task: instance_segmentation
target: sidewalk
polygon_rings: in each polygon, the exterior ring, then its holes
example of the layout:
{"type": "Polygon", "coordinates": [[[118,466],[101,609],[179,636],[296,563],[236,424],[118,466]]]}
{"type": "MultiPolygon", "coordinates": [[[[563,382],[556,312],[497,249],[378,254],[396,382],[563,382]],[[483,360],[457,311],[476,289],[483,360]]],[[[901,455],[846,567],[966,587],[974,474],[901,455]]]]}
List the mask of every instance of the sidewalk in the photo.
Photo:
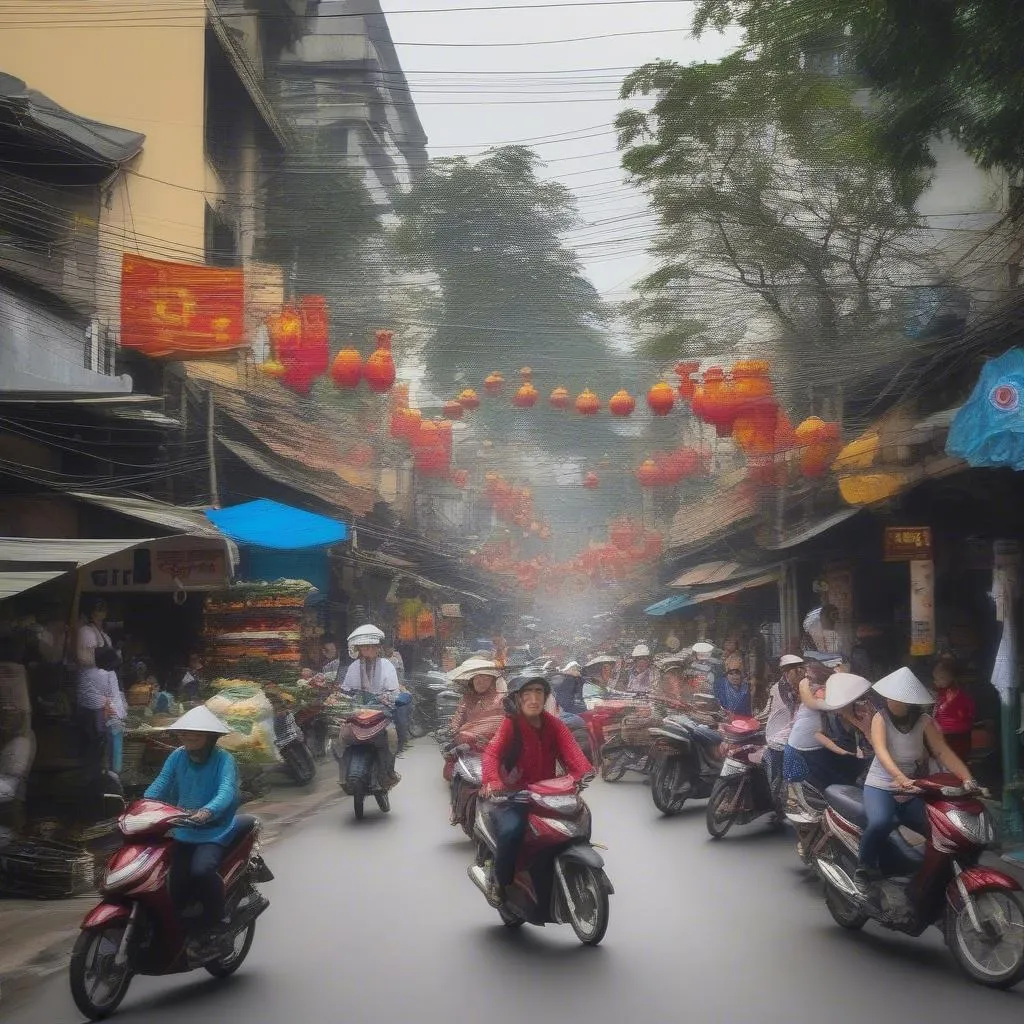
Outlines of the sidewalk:
{"type": "MultiPolygon", "coordinates": [[[[95,894],[68,899],[51,901],[0,899],[0,1008],[17,993],[50,974],[65,969],[81,919],[98,898],[95,894]]],[[[341,800],[336,764],[330,760],[320,765],[317,778],[309,787],[275,786],[266,796],[244,805],[242,811],[257,815],[263,824],[262,843],[268,845],[275,841],[288,827],[314,814],[329,804],[341,800]]]]}

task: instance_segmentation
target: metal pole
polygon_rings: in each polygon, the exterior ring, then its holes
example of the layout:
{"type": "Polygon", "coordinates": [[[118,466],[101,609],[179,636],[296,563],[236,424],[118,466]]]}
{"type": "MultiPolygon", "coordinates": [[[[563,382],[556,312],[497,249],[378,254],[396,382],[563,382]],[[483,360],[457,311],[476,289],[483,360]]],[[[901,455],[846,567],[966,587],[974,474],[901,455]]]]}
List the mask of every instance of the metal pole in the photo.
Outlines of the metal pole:
{"type": "Polygon", "coordinates": [[[219,497],[217,471],[215,453],[215,405],[212,390],[207,390],[207,430],[206,434],[209,471],[210,504],[217,509],[220,505],[219,497]]]}

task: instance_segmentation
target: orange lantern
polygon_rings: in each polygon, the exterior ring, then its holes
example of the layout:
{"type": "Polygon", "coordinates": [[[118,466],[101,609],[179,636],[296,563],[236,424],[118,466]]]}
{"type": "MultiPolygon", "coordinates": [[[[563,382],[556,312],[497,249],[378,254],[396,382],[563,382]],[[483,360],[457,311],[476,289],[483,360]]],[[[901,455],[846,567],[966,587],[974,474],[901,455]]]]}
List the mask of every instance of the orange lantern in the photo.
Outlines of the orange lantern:
{"type": "Polygon", "coordinates": [[[825,423],[820,417],[812,416],[799,423],[794,431],[794,438],[798,445],[803,446],[814,442],[821,438],[825,423]]]}
{"type": "Polygon", "coordinates": [[[475,390],[468,388],[462,391],[458,397],[458,401],[465,410],[470,411],[476,410],[480,404],[480,400],[475,390]]]}
{"type": "Polygon", "coordinates": [[[591,471],[586,473],[581,484],[585,489],[592,490],[596,490],[599,486],[599,479],[596,473],[591,471]]]}
{"type": "Polygon", "coordinates": [[[382,330],[375,333],[377,348],[367,359],[363,369],[363,376],[371,390],[377,393],[387,392],[395,382],[396,374],[396,369],[391,350],[393,334],[389,331],[382,330]]]}
{"type": "Polygon", "coordinates": [[[487,393],[491,395],[499,395],[504,385],[504,378],[499,372],[493,372],[486,377],[484,383],[484,388],[487,393]]]}
{"type": "Polygon", "coordinates": [[[526,380],[517,391],[512,400],[513,405],[519,408],[532,408],[536,403],[538,399],[539,393],[532,383],[526,380]]]}
{"type": "Polygon", "coordinates": [[[581,415],[588,416],[596,415],[600,409],[600,401],[595,393],[586,389],[578,395],[575,404],[577,410],[581,415]]]}
{"type": "Polygon", "coordinates": [[[627,417],[632,414],[635,408],[635,400],[625,389],[621,389],[609,399],[609,410],[613,416],[620,417],[627,417]]]}
{"type": "Polygon", "coordinates": [[[467,487],[470,479],[470,475],[468,469],[460,468],[451,471],[450,478],[453,484],[457,487],[463,489],[467,487]]]}
{"type": "Polygon", "coordinates": [[[692,378],[696,375],[699,369],[699,363],[695,361],[682,361],[675,366],[675,372],[679,378],[678,392],[683,401],[692,401],[696,389],[696,385],[692,378]]]}
{"type": "Polygon", "coordinates": [[[302,347],[307,353],[307,359],[317,376],[328,369],[329,361],[329,316],[325,296],[303,296],[300,300],[300,315],[302,319],[302,347]]]}
{"type": "Polygon", "coordinates": [[[549,397],[549,403],[552,408],[559,410],[564,410],[568,407],[570,400],[569,392],[566,388],[559,386],[552,391],[549,397]]]}
{"type": "Polygon", "coordinates": [[[461,419],[464,411],[463,405],[458,400],[449,400],[444,405],[442,410],[443,416],[450,420],[456,420],[461,419]]]}
{"type": "Polygon", "coordinates": [[[660,485],[663,481],[663,474],[661,469],[653,459],[645,459],[636,472],[636,478],[643,488],[652,488],[660,485]]]}
{"type": "Polygon", "coordinates": [[[438,419],[434,421],[436,427],[438,442],[450,457],[453,445],[453,426],[451,421],[443,419],[438,419]]]}
{"type": "Polygon", "coordinates": [[[647,404],[654,415],[659,416],[667,415],[673,409],[675,398],[673,390],[665,381],[659,381],[648,390],[647,397],[647,404]]]}
{"type": "Polygon", "coordinates": [[[417,639],[425,639],[432,638],[435,634],[435,622],[433,613],[425,609],[417,615],[416,622],[416,631],[417,639]]]}
{"type": "Polygon", "coordinates": [[[335,357],[330,372],[332,380],[336,387],[350,389],[357,387],[361,378],[363,369],[361,353],[353,348],[347,348],[339,351],[335,357]]]}
{"type": "Polygon", "coordinates": [[[430,420],[421,420],[417,432],[412,438],[413,447],[417,449],[428,449],[439,445],[439,435],[437,424],[430,420]]]}

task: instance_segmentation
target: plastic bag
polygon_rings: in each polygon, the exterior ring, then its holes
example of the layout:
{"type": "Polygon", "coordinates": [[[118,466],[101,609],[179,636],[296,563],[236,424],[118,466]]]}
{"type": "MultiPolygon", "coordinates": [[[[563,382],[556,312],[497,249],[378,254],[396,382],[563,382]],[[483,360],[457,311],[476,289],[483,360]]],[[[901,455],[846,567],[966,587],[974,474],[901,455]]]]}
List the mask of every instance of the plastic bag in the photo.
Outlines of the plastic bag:
{"type": "Polygon", "coordinates": [[[239,762],[250,764],[275,764],[281,761],[275,739],[274,710],[268,698],[257,685],[238,685],[223,690],[206,702],[207,708],[236,731],[220,738],[219,745],[233,754],[239,762]]]}

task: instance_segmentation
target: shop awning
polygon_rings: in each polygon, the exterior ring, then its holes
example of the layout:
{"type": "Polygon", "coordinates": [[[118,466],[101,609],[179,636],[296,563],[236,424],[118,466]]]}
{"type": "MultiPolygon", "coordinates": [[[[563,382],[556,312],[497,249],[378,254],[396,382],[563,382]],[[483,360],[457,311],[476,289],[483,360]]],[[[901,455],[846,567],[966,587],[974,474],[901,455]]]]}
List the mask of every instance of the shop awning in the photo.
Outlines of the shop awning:
{"type": "Polygon", "coordinates": [[[645,614],[658,617],[666,615],[685,607],[691,603],[690,598],[684,594],[675,594],[661,600],[651,605],[644,609],[645,614]]]}
{"type": "Polygon", "coordinates": [[[780,536],[772,537],[770,534],[759,540],[760,546],[766,550],[783,550],[798,545],[823,533],[844,522],[859,512],[859,508],[845,508],[828,516],[810,523],[806,523],[780,536]]]}
{"type": "Polygon", "coordinates": [[[701,592],[691,592],[686,595],[688,606],[700,604],[730,596],[745,590],[778,583],[780,576],[780,570],[774,567],[772,570],[762,572],[756,575],[732,582],[728,585],[701,592]]]}
{"type": "Polygon", "coordinates": [[[205,513],[210,522],[223,534],[239,543],[277,550],[296,550],[329,546],[345,541],[349,536],[349,527],[343,522],[266,499],[258,499],[251,502],[205,513]]]}
{"type": "Polygon", "coordinates": [[[173,532],[205,536],[221,536],[220,532],[211,523],[200,509],[191,509],[143,498],[123,497],[82,492],[69,492],[69,497],[155,525],[165,527],[173,532]]]}
{"type": "Polygon", "coordinates": [[[0,600],[12,597],[64,575],[63,571],[56,571],[36,572],[15,570],[5,571],[0,570],[0,600]]]}
{"type": "Polygon", "coordinates": [[[430,578],[412,568],[418,564],[379,552],[370,552],[358,550],[353,550],[345,553],[345,559],[351,558],[354,564],[385,576],[400,579],[404,577],[428,590],[460,595],[482,603],[487,603],[490,599],[474,592],[430,578]]]}
{"type": "Polygon", "coordinates": [[[763,570],[763,566],[751,566],[728,560],[718,560],[703,563],[687,570],[670,582],[670,586],[680,588],[700,587],[715,584],[721,584],[755,574],[763,570]]]}

